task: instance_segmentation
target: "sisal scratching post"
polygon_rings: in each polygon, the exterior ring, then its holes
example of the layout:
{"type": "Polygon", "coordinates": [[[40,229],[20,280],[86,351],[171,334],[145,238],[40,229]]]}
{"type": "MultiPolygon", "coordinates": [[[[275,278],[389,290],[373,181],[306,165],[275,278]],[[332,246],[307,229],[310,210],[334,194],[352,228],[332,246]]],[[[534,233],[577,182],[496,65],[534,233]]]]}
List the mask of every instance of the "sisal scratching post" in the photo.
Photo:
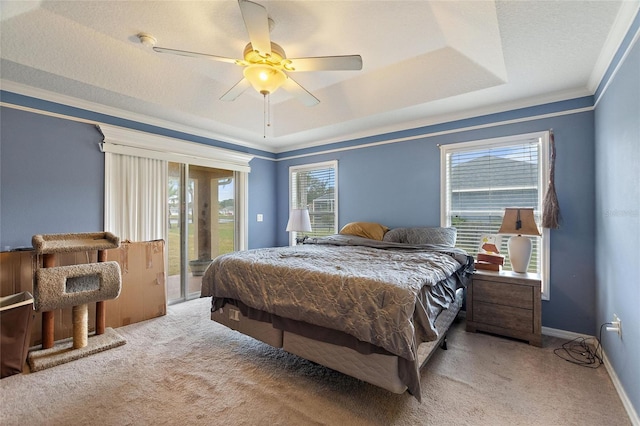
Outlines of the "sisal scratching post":
{"type": "Polygon", "coordinates": [[[73,349],[78,349],[86,347],[88,343],[88,304],[81,304],[83,305],[74,306],[72,309],[73,333],[73,349]]]}

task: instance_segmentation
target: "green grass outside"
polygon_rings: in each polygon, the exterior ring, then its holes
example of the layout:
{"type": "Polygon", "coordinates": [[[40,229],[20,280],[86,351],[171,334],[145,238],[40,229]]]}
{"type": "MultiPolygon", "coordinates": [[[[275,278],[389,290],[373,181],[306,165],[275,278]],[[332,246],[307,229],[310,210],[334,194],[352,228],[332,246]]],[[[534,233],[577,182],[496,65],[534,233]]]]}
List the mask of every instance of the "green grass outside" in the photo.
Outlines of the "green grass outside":
{"type": "MultiPolygon", "coordinates": [[[[168,231],[168,242],[167,246],[168,252],[168,269],[169,275],[176,275],[180,274],[180,231],[178,225],[173,225],[168,231]]],[[[228,253],[234,251],[234,221],[219,224],[219,244],[220,254],[228,253]]],[[[194,243],[194,226],[188,226],[188,244],[189,260],[196,259],[194,243]]]]}

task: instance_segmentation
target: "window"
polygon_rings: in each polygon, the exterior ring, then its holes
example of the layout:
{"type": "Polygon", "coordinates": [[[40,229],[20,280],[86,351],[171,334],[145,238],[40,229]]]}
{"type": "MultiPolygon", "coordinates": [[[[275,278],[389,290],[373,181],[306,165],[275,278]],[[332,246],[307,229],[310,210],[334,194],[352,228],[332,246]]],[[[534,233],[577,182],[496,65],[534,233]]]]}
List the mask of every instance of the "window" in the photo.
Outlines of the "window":
{"type": "MultiPolygon", "coordinates": [[[[312,231],[304,235],[315,237],[330,235],[337,233],[337,161],[318,163],[300,166],[293,166],[289,168],[290,182],[290,209],[305,208],[309,210],[312,231]]],[[[292,243],[297,236],[295,232],[290,232],[290,242],[292,243]]]]}
{"type": "MultiPolygon", "coordinates": [[[[541,274],[543,297],[549,299],[548,272],[549,242],[548,230],[541,228],[542,206],[548,173],[548,131],[495,139],[443,145],[441,149],[441,180],[442,184],[441,219],[443,226],[454,226],[458,229],[456,245],[475,256],[480,246],[480,237],[484,234],[496,234],[501,224],[505,207],[526,207],[533,208],[536,221],[543,237],[532,237],[532,256],[528,272],[541,274]]],[[[502,236],[500,251],[506,255],[505,269],[510,269],[507,248],[508,236],[502,236]]]]}

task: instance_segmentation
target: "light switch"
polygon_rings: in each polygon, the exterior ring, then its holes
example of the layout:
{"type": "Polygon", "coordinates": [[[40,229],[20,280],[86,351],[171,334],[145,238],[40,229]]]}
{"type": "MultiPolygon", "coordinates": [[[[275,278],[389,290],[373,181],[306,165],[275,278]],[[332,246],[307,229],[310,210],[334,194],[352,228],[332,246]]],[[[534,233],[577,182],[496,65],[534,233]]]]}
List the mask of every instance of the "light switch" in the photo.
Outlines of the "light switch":
{"type": "Polygon", "coordinates": [[[257,222],[263,222],[263,214],[257,214],[257,222]]]}

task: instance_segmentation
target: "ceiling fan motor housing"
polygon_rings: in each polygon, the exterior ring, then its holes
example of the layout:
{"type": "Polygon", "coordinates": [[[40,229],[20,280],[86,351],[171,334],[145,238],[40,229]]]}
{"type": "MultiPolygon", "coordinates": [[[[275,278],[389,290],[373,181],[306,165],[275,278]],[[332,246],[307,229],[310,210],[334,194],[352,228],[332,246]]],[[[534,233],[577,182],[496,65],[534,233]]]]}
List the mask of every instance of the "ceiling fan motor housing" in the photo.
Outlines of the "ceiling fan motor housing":
{"type": "Polygon", "coordinates": [[[271,41],[271,55],[264,55],[260,52],[253,49],[252,43],[248,43],[245,47],[243,54],[245,61],[249,64],[266,64],[277,67],[280,67],[288,71],[293,71],[294,69],[290,65],[291,62],[286,59],[286,55],[284,49],[279,45],[271,41]]]}

